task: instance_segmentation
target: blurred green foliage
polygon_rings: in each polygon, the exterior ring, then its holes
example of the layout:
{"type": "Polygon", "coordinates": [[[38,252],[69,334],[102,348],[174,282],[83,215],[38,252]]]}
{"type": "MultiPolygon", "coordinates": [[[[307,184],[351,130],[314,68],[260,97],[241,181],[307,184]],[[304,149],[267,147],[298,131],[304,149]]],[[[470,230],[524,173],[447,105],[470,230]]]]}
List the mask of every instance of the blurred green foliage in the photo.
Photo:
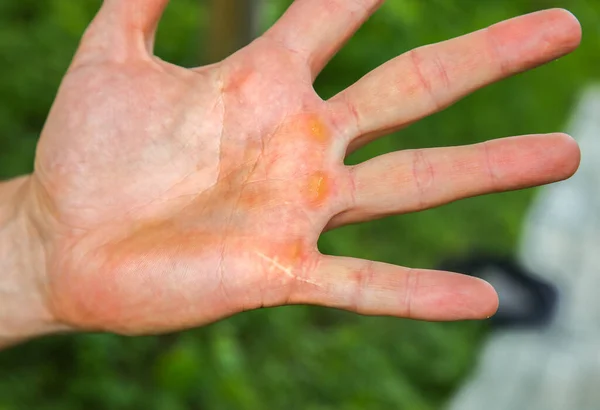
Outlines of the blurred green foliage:
{"type": "MultiPolygon", "coordinates": [[[[472,367],[486,327],[477,323],[432,324],[385,318],[365,318],[338,311],[311,307],[290,307],[252,312],[200,329],[176,335],[130,339],[107,335],[62,336],[35,341],[0,354],[0,410],[101,409],[295,409],[318,410],[390,409],[427,410],[439,408],[472,367]]],[[[413,47],[454,37],[510,17],[543,8],[568,6],[584,24],[584,41],[580,50],[567,58],[479,91],[454,107],[377,142],[350,158],[353,163],[382,153],[405,148],[465,144],[504,136],[561,130],[579,89],[600,74],[600,3],[590,0],[429,0],[389,0],[321,75],[316,86],[323,97],[331,96],[382,63],[413,47]]],[[[1,0],[0,5],[0,179],[31,171],[35,145],[62,75],[82,33],[101,1],[97,0],[1,0]]],[[[439,209],[346,228],[325,235],[320,246],[324,252],[368,258],[417,267],[433,267],[440,259],[480,250],[507,253],[513,252],[532,190],[468,200],[439,209]]],[[[166,60],[187,66],[202,60],[202,38],[209,16],[201,0],[173,0],[160,29],[157,53],[166,60]]],[[[269,1],[265,8],[265,27],[281,13],[290,1],[269,1]]]]}

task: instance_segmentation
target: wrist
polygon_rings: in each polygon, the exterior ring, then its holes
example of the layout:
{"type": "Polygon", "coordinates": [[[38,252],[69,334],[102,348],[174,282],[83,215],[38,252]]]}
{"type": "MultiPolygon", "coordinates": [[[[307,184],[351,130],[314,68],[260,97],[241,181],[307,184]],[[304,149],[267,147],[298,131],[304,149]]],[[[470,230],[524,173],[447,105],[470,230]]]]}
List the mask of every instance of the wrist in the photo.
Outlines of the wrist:
{"type": "Polygon", "coordinates": [[[0,184],[0,301],[0,348],[39,336],[66,330],[53,316],[49,308],[47,296],[48,282],[43,236],[37,222],[39,215],[31,194],[30,177],[25,177],[0,184]]]}

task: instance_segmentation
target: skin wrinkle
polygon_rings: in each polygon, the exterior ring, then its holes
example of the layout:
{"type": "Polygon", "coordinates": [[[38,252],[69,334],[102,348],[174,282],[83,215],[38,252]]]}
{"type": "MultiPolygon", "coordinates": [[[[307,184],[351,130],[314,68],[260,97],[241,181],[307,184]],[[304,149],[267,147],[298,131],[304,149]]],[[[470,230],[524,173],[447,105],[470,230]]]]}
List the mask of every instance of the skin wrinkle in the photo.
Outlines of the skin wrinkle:
{"type": "MultiPolygon", "coordinates": [[[[63,309],[61,302],[60,294],[55,293],[56,287],[50,285],[50,290],[48,300],[49,306],[51,306],[53,312],[61,312],[63,309]]],[[[82,316],[88,318],[89,322],[93,322],[93,318],[97,312],[92,312],[88,304],[81,304],[78,308],[77,314],[82,316]]],[[[98,248],[88,248],[79,259],[82,260],[88,259],[92,252],[99,253],[104,247],[108,247],[109,243],[107,240],[106,242],[101,244],[98,248]]],[[[71,255],[78,255],[79,251],[76,251],[76,246],[79,244],[73,241],[68,243],[68,246],[65,253],[71,255]]],[[[106,259],[100,263],[100,267],[104,270],[104,265],[106,265],[108,261],[106,259]]],[[[61,269],[57,266],[64,267],[58,264],[63,261],[57,260],[57,265],[56,270],[61,269]]]]}
{"type": "MultiPolygon", "coordinates": [[[[283,42],[281,38],[275,37],[272,36],[270,31],[267,31],[259,40],[265,41],[269,41],[279,48],[283,49],[287,53],[289,53],[302,59],[307,53],[306,51],[296,50],[292,48],[287,43],[283,42]]],[[[299,60],[298,63],[302,63],[299,60]]]]}
{"type": "Polygon", "coordinates": [[[226,107],[225,100],[224,87],[223,72],[223,68],[220,64],[217,69],[218,72],[217,79],[218,86],[220,98],[220,104],[222,108],[221,113],[221,119],[220,123],[221,125],[219,135],[219,148],[218,148],[220,160],[219,163],[219,169],[217,175],[217,179],[216,183],[218,183],[221,179],[223,159],[223,144],[225,129],[226,107]]]}
{"type": "MultiPolygon", "coordinates": [[[[349,133],[352,126],[348,124],[347,120],[342,118],[340,114],[336,109],[335,105],[328,102],[320,101],[325,103],[325,114],[323,117],[327,119],[327,126],[330,137],[330,143],[327,148],[330,154],[327,159],[339,164],[344,162],[346,155],[349,133]]],[[[343,117],[348,114],[342,113],[343,117]]]]}
{"type": "Polygon", "coordinates": [[[358,135],[363,135],[364,133],[361,123],[361,120],[359,112],[347,94],[343,94],[344,96],[343,98],[348,109],[354,121],[355,128],[358,135]]]}
{"type": "Polygon", "coordinates": [[[409,54],[413,67],[413,71],[419,81],[420,86],[422,91],[425,91],[430,98],[433,108],[433,110],[438,111],[442,110],[444,108],[438,99],[436,92],[435,92],[429,79],[423,74],[422,67],[422,60],[419,54],[424,49],[415,49],[410,51],[409,54]]]}
{"type": "Polygon", "coordinates": [[[291,55],[295,58],[298,65],[302,67],[306,67],[306,74],[312,79],[309,84],[312,86],[312,83],[314,79],[314,73],[312,73],[310,69],[311,65],[310,63],[306,64],[305,62],[310,62],[313,58],[310,50],[302,50],[293,48],[288,44],[280,38],[274,38],[271,36],[269,36],[270,31],[268,31],[264,37],[265,39],[270,41],[277,46],[282,49],[287,53],[291,55]]]}
{"type": "Polygon", "coordinates": [[[227,304],[232,307],[235,305],[233,301],[229,295],[229,293],[225,284],[223,264],[225,257],[224,258],[225,252],[226,243],[224,240],[220,251],[220,255],[219,262],[217,268],[219,287],[225,299],[227,304]]]}
{"type": "Polygon", "coordinates": [[[366,261],[365,265],[363,269],[357,272],[354,280],[355,284],[355,290],[352,297],[350,306],[352,310],[361,313],[367,313],[367,309],[364,305],[364,291],[369,288],[368,286],[372,281],[375,274],[375,266],[373,261],[366,261]]]}
{"type": "Polygon", "coordinates": [[[406,293],[404,302],[405,310],[405,316],[409,318],[413,317],[413,303],[415,292],[418,288],[417,288],[419,280],[419,272],[412,268],[407,268],[406,275],[406,280],[404,290],[406,293]]]}
{"type": "Polygon", "coordinates": [[[347,128],[354,128],[351,130],[347,130],[341,133],[344,137],[344,142],[346,146],[345,154],[342,160],[351,152],[350,149],[352,141],[364,135],[362,127],[359,113],[349,96],[348,93],[341,93],[329,100],[330,106],[336,104],[341,104],[343,113],[342,116],[350,118],[350,121],[343,119],[342,122],[346,124],[347,128]],[[341,101],[337,102],[337,98],[341,98],[341,101]],[[349,124],[353,127],[348,127],[349,124]]]}
{"type": "Polygon", "coordinates": [[[481,149],[483,150],[486,167],[490,182],[492,190],[496,192],[500,190],[501,183],[498,178],[493,169],[490,150],[489,149],[489,142],[485,142],[481,144],[481,149]]]}
{"type": "Polygon", "coordinates": [[[430,205],[426,198],[427,198],[427,193],[430,187],[434,184],[435,172],[433,167],[429,161],[425,150],[421,149],[413,150],[413,165],[412,169],[415,185],[418,191],[418,200],[420,209],[426,209],[430,205]]]}
{"type": "Polygon", "coordinates": [[[355,209],[357,206],[357,201],[356,196],[357,192],[356,173],[356,167],[352,167],[349,169],[348,176],[348,180],[350,184],[349,196],[350,202],[348,205],[348,209],[355,209]]]}
{"type": "Polygon", "coordinates": [[[446,90],[450,89],[452,82],[449,77],[449,74],[444,62],[440,57],[438,53],[433,52],[432,60],[437,68],[439,74],[439,78],[441,78],[443,85],[446,90]]]}

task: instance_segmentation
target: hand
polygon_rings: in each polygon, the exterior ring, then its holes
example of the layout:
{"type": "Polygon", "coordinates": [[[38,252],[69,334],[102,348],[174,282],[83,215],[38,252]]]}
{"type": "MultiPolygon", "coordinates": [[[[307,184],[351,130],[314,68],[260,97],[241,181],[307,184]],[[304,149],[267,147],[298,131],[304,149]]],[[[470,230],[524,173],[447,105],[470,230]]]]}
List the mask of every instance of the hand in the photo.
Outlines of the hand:
{"type": "Polygon", "coordinates": [[[578,46],[581,33],[577,21],[566,11],[552,10],[521,17],[454,40],[414,50],[384,65],[327,102],[319,98],[310,84],[338,49],[383,1],[379,0],[296,0],[282,19],[265,35],[224,61],[207,67],[186,69],[161,61],[152,54],[154,33],[166,0],[107,0],[87,32],[59,92],[39,144],[34,172],[27,185],[27,209],[41,241],[44,257],[39,267],[47,309],[56,321],[77,330],[99,330],[130,334],[158,333],[202,325],[248,309],[289,304],[315,304],[352,310],[359,313],[436,320],[483,318],[495,313],[497,296],[486,282],[457,274],[413,269],[319,254],[316,244],[321,231],[352,223],[429,208],[465,197],[544,184],[570,177],[579,165],[579,151],[575,142],[566,135],[529,136],[493,141],[473,146],[394,152],[356,166],[344,166],[344,157],[368,142],[444,108],[477,88],[566,54],[578,46]]]}

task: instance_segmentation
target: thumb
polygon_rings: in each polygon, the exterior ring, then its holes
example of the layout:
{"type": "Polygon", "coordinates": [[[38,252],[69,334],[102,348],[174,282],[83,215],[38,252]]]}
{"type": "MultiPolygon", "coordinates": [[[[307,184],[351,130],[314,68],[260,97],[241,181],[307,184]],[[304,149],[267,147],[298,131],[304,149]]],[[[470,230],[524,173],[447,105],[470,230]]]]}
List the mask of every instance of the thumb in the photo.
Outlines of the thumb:
{"type": "Polygon", "coordinates": [[[169,0],[104,0],[103,5],[85,34],[78,53],[80,57],[84,55],[88,58],[118,60],[123,60],[153,53],[155,37],[159,22],[169,0]]]}

